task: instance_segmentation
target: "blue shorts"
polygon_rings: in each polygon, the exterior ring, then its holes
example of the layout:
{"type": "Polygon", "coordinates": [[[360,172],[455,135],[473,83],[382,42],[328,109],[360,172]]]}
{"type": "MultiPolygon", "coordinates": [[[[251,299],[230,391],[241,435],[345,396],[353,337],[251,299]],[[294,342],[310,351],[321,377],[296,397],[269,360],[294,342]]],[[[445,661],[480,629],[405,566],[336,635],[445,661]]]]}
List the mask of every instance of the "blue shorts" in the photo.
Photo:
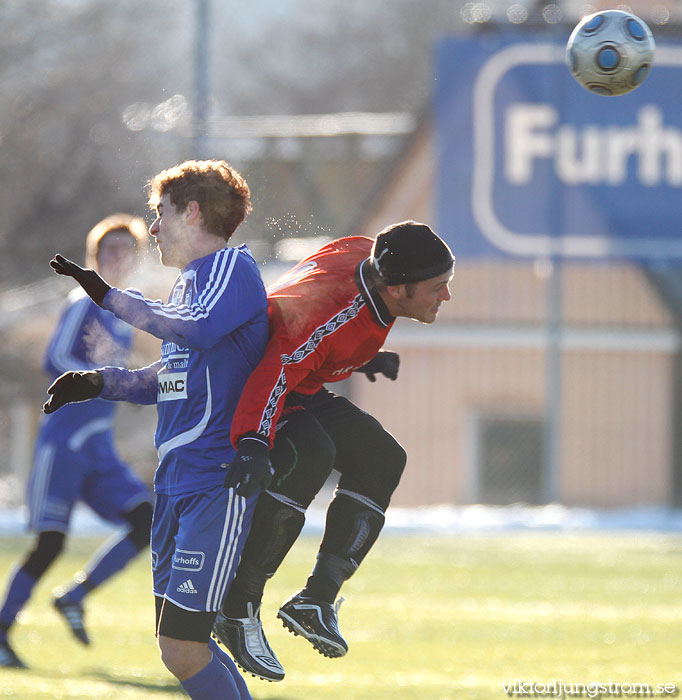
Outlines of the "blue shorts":
{"type": "Polygon", "coordinates": [[[52,531],[67,532],[73,508],[79,500],[84,502],[102,518],[116,524],[125,522],[121,516],[143,501],[151,502],[151,493],[115,451],[111,434],[107,432],[94,435],[76,451],[69,448],[65,440],[37,440],[33,465],[28,484],[27,501],[29,512],[29,528],[35,532],[52,531]]]}
{"type": "Polygon", "coordinates": [[[151,536],[153,591],[155,596],[164,597],[179,607],[190,611],[213,612],[219,610],[226,592],[234,577],[249,530],[259,493],[248,499],[236,495],[235,490],[218,486],[192,494],[175,496],[159,494],[155,505],[151,536]]]}

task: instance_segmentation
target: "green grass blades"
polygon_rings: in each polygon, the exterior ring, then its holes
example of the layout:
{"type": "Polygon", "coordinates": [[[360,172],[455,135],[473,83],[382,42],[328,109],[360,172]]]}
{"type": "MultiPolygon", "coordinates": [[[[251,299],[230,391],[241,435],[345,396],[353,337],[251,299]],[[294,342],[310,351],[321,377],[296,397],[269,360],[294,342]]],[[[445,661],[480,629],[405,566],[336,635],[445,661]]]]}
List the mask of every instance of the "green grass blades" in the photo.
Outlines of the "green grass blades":
{"type": "MultiPolygon", "coordinates": [[[[502,700],[508,697],[680,697],[682,688],[682,536],[628,533],[603,534],[513,533],[502,535],[399,536],[388,532],[383,535],[357,575],[345,585],[339,622],[351,648],[346,658],[330,660],[318,655],[308,643],[287,633],[275,618],[279,604],[302,585],[313,565],[318,539],[308,536],[300,539],[267,590],[262,611],[265,631],[288,675],[282,683],[273,684],[247,677],[254,700],[502,700]]],[[[10,637],[17,652],[31,667],[28,671],[0,669],[0,699],[27,700],[156,700],[187,697],[160,662],[153,635],[153,613],[148,556],[144,555],[86,601],[86,623],[94,644],[89,649],[78,645],[50,605],[52,588],[72,577],[99,542],[78,537],[38,587],[10,637]]],[[[0,574],[4,577],[30,541],[24,538],[0,539],[0,574]]]]}

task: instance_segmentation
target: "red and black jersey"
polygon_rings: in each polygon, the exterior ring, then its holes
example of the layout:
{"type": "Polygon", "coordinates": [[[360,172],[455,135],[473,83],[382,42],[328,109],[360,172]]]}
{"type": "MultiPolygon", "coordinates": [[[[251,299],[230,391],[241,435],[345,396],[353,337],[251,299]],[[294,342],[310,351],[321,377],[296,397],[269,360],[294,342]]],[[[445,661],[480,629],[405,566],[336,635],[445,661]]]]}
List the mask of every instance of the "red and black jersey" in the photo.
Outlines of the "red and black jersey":
{"type": "Polygon", "coordinates": [[[373,240],[365,237],[348,237],[333,241],[299,263],[267,289],[271,337],[264,356],[246,383],[232,423],[232,440],[235,445],[240,437],[249,432],[257,432],[273,440],[275,426],[283,408],[285,396],[290,390],[307,395],[315,394],[326,383],[343,380],[372,359],[382,346],[394,321],[380,296],[366,285],[366,277],[373,240]]]}

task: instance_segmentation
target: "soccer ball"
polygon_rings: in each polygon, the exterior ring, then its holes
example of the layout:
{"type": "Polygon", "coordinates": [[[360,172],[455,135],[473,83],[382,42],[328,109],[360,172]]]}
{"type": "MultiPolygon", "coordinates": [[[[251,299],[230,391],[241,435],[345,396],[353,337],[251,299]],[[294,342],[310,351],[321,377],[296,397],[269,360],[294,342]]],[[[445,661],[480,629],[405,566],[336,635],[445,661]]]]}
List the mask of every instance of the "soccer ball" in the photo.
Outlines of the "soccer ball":
{"type": "Polygon", "coordinates": [[[649,74],[655,50],[655,41],[647,24],[637,16],[621,10],[604,10],[584,17],[572,31],[566,47],[566,58],[570,69],[577,82],[590,91],[600,95],[611,96],[626,94],[640,85],[649,74]]]}

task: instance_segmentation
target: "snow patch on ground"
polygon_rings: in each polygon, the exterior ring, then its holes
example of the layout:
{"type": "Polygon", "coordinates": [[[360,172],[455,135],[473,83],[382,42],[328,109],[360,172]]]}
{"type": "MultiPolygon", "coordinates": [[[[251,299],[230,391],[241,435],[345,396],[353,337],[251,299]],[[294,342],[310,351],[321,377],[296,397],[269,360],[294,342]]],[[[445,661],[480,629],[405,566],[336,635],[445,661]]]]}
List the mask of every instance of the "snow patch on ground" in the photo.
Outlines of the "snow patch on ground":
{"type": "MultiPolygon", "coordinates": [[[[566,507],[558,504],[531,506],[521,504],[506,506],[478,505],[461,506],[443,505],[408,508],[393,507],[388,509],[385,530],[397,533],[438,534],[546,531],[567,532],[624,531],[644,531],[682,533],[682,509],[670,509],[650,507],[637,507],[608,510],[566,507]]],[[[116,528],[96,515],[85,506],[79,504],[73,512],[72,534],[103,535],[111,532],[116,528]]],[[[0,510],[0,536],[15,536],[26,532],[27,513],[24,507],[0,510]]],[[[314,504],[308,511],[304,533],[321,533],[324,527],[325,507],[314,504]]]]}

